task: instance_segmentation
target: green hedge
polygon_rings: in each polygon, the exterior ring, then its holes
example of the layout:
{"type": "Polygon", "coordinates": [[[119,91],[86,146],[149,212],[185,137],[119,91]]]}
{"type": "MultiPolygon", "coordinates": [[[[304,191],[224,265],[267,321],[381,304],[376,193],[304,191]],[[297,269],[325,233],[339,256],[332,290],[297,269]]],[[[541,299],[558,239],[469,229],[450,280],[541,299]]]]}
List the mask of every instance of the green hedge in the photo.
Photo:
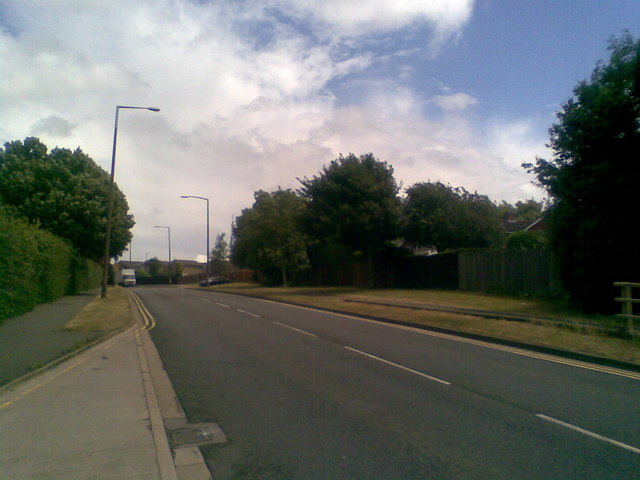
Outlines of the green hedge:
{"type": "Polygon", "coordinates": [[[48,302],[65,295],[96,287],[100,284],[100,266],[96,263],[79,257],[68,243],[52,234],[11,215],[7,210],[0,207],[0,319],[8,318],[28,311],[38,304],[48,302]]]}

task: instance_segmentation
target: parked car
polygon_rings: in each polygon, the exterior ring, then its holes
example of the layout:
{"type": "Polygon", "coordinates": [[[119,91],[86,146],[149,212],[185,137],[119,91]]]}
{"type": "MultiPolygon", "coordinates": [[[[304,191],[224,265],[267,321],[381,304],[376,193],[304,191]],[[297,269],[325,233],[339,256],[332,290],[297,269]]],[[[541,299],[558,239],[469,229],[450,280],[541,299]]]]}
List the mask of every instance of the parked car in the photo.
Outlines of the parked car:
{"type": "Polygon", "coordinates": [[[207,278],[209,279],[204,280],[199,283],[200,286],[206,286],[217,285],[227,283],[229,283],[229,280],[219,276],[215,276],[211,277],[207,278]]]}

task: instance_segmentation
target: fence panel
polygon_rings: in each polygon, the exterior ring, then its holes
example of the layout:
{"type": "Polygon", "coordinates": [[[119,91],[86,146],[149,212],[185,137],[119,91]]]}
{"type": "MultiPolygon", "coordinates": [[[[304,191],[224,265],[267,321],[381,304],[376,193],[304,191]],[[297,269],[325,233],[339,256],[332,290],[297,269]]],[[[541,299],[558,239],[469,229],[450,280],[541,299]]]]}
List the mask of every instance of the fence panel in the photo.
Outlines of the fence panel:
{"type": "Polygon", "coordinates": [[[395,272],[395,281],[394,283],[397,288],[418,288],[441,289],[458,289],[458,258],[457,254],[442,254],[425,257],[419,256],[398,260],[395,272]]]}
{"type": "Polygon", "coordinates": [[[494,291],[512,294],[530,294],[550,296],[559,294],[561,291],[550,252],[543,250],[495,250],[497,251],[463,252],[459,254],[459,288],[464,290],[479,291],[494,291]]]}

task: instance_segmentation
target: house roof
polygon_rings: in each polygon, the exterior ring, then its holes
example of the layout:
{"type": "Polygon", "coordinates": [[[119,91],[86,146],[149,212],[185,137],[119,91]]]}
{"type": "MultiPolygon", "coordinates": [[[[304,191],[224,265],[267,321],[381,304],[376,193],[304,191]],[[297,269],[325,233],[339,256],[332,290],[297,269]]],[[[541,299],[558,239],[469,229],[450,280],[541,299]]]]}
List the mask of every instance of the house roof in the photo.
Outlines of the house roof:
{"type": "Polygon", "coordinates": [[[505,233],[509,234],[521,231],[536,231],[545,229],[545,217],[540,217],[533,222],[527,221],[519,221],[506,219],[502,220],[502,226],[505,232],[505,233]]]}

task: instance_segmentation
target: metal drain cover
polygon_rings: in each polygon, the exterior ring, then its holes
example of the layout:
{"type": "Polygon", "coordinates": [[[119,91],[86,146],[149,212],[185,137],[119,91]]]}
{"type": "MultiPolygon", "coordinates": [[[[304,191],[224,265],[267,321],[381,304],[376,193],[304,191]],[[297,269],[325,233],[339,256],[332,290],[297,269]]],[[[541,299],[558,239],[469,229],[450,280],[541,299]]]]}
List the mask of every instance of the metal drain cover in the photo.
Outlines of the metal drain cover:
{"type": "Polygon", "coordinates": [[[208,444],[218,444],[227,442],[226,436],[217,423],[204,423],[200,424],[189,424],[177,429],[168,430],[168,436],[171,443],[174,448],[189,446],[196,446],[208,444]]]}

